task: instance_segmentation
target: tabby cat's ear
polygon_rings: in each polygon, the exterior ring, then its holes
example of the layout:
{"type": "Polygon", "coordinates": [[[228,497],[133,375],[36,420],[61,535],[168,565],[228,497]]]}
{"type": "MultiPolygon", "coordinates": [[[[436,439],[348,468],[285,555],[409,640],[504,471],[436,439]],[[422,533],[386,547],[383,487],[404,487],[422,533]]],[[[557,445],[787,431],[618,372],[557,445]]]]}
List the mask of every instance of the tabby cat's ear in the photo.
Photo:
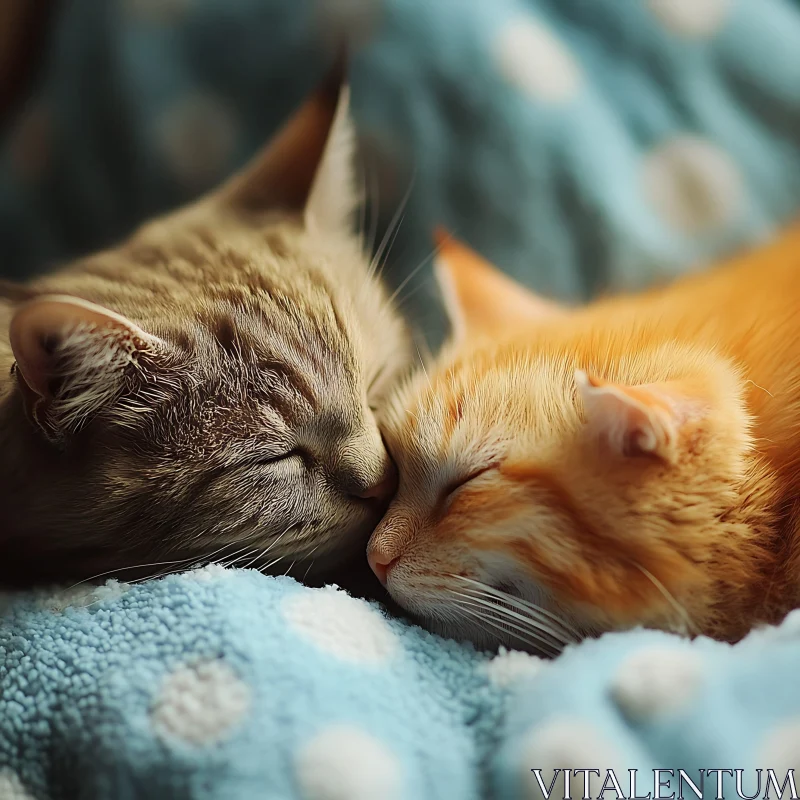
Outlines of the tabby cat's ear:
{"type": "Polygon", "coordinates": [[[486,335],[493,336],[517,329],[523,326],[564,315],[569,312],[555,303],[539,297],[511,279],[475,252],[453,238],[442,229],[437,229],[435,233],[437,248],[434,269],[452,329],[452,338],[458,341],[470,335],[486,335]]]}
{"type": "Polygon", "coordinates": [[[40,297],[21,306],[13,316],[9,329],[10,342],[16,363],[14,369],[28,418],[51,440],[60,441],[77,430],[93,415],[115,400],[123,388],[128,370],[138,368],[141,354],[158,352],[165,344],[125,318],[107,309],[74,297],[53,295],[40,297]]]}
{"type": "Polygon", "coordinates": [[[341,56],[324,81],[245,169],[221,189],[222,198],[236,207],[250,211],[282,210],[302,214],[306,225],[315,231],[348,232],[359,200],[354,173],[355,136],[349,113],[349,89],[345,81],[345,59],[341,56]]]}
{"type": "Polygon", "coordinates": [[[576,386],[583,403],[588,428],[592,433],[605,441],[615,453],[625,457],[647,456],[656,457],[673,464],[677,458],[680,427],[689,419],[702,416],[705,407],[700,400],[686,396],[680,386],[669,382],[631,386],[611,383],[591,376],[580,370],[575,373],[576,386]]]}

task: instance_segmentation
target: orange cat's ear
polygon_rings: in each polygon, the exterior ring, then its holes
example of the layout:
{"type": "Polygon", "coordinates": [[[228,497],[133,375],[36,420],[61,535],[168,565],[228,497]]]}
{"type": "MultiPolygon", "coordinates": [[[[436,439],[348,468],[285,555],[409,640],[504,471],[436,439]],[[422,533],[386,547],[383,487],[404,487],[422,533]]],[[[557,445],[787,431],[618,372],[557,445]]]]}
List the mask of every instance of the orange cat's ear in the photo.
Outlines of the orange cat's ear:
{"type": "Polygon", "coordinates": [[[280,210],[301,213],[307,226],[314,229],[338,231],[348,230],[359,198],[355,187],[354,160],[355,137],[349,114],[349,89],[346,83],[346,56],[342,54],[323,82],[275,135],[259,155],[221,190],[222,198],[239,208],[251,211],[280,210]]]}
{"type": "Polygon", "coordinates": [[[564,315],[569,312],[557,304],[537,296],[507,276],[479,255],[441,229],[436,229],[437,254],[434,268],[451,325],[453,338],[459,340],[469,335],[495,335],[540,321],[564,315]]]}
{"type": "Polygon", "coordinates": [[[696,412],[698,405],[682,396],[669,384],[653,384],[633,386],[614,384],[592,377],[580,370],[575,373],[576,385],[584,406],[587,425],[594,434],[606,441],[612,450],[624,456],[654,456],[671,463],[676,460],[680,427],[687,417],[696,412]]]}
{"type": "Polygon", "coordinates": [[[81,299],[67,296],[54,295],[39,297],[21,306],[14,315],[9,326],[9,338],[15,361],[14,369],[26,414],[50,439],[55,441],[76,430],[91,416],[115,398],[121,387],[127,367],[136,364],[140,353],[161,351],[165,344],[119,314],[81,299]]]}

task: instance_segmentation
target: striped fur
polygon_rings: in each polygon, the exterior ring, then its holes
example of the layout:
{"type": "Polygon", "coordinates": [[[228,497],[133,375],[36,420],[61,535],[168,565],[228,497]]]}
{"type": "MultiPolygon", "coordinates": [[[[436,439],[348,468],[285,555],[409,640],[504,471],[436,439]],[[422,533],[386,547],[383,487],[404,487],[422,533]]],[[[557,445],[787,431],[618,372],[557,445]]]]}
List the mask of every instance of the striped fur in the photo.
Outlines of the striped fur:
{"type": "Polygon", "coordinates": [[[349,225],[353,205],[350,131],[344,92],[337,107],[338,86],[326,84],[291,120],[254,164],[209,198],[142,227],[120,246],[81,260],[0,300],[0,581],[16,583],[87,576],[143,564],[140,573],[159,573],[167,563],[189,563],[214,555],[285,572],[293,563],[329,565],[362,549],[391,492],[393,470],[373,413],[410,360],[407,333],[349,225]],[[83,299],[102,311],[83,324],[65,325],[48,332],[49,342],[36,340],[24,315],[53,294],[83,299]],[[18,353],[4,332],[16,328],[18,353]],[[25,348],[42,348],[26,361],[25,348]]]}
{"type": "Polygon", "coordinates": [[[448,276],[449,304],[458,303],[460,337],[427,370],[408,380],[389,403],[383,433],[401,474],[400,490],[368,546],[370,561],[385,570],[387,588],[396,600],[437,629],[478,640],[515,642],[508,612],[515,602],[544,609],[582,635],[640,625],[737,640],[755,624],[775,621],[800,603],[800,546],[796,500],[800,482],[800,375],[797,271],[800,266],[800,230],[794,229],[766,248],[648,294],[607,299],[580,309],[555,309],[514,286],[458,244],[445,245],[441,259],[448,276]],[[585,392],[604,392],[610,386],[612,404],[594,408],[585,392]],[[505,592],[506,599],[487,613],[489,590],[505,592]],[[658,421],[638,440],[640,420],[658,421]],[[475,581],[487,588],[464,592],[475,581]]]}

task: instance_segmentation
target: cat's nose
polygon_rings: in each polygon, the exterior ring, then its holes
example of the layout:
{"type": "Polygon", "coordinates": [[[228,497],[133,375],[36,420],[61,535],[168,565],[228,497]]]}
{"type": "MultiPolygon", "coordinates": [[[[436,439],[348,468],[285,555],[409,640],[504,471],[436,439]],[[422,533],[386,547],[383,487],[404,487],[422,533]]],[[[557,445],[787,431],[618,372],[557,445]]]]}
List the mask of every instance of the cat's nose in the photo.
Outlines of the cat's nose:
{"type": "MultiPolygon", "coordinates": [[[[409,553],[409,548],[414,537],[414,532],[419,527],[413,516],[409,516],[407,508],[391,506],[371,536],[367,545],[367,560],[370,567],[382,584],[386,585],[390,577],[391,570],[409,553]]],[[[394,500],[394,505],[399,502],[394,500]]]]}
{"type": "Polygon", "coordinates": [[[381,504],[387,503],[393,496],[397,489],[398,481],[397,471],[393,463],[388,458],[383,471],[377,480],[354,481],[348,490],[350,494],[360,499],[371,500],[381,504]]]}
{"type": "Polygon", "coordinates": [[[367,555],[369,566],[380,581],[382,585],[386,585],[390,569],[394,566],[400,557],[391,557],[371,548],[367,555]]]}

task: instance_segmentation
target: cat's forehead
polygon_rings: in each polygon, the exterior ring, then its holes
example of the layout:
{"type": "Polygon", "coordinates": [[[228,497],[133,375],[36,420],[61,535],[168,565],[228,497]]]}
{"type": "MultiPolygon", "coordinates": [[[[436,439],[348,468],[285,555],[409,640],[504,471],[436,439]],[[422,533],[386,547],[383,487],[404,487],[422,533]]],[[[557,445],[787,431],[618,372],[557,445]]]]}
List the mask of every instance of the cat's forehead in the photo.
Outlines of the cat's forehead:
{"type": "MultiPolygon", "coordinates": [[[[340,407],[343,413],[358,402],[362,389],[362,376],[352,345],[352,337],[331,308],[317,307],[316,311],[298,309],[287,296],[272,294],[251,302],[219,303],[204,313],[199,313],[194,323],[189,325],[189,347],[193,357],[189,363],[200,384],[216,389],[220,403],[226,397],[235,398],[238,393],[278,407],[290,402],[307,415],[320,414],[326,408],[340,407]]],[[[291,419],[290,408],[284,414],[291,419]]]]}
{"type": "Polygon", "coordinates": [[[269,458],[272,446],[278,454],[301,432],[312,437],[320,425],[344,437],[361,423],[364,383],[344,333],[323,324],[306,324],[305,329],[289,315],[280,322],[267,314],[271,304],[263,302],[215,303],[186,320],[177,320],[169,329],[161,332],[171,349],[165,362],[152,364],[151,379],[141,389],[123,401],[114,413],[142,445],[166,457],[226,460],[258,446],[267,448],[262,455],[269,458]]]}
{"type": "Polygon", "coordinates": [[[138,392],[122,400],[114,413],[117,420],[137,442],[138,447],[168,461],[194,459],[202,466],[234,461],[251,453],[266,459],[279,456],[294,446],[300,432],[307,441],[323,424],[330,437],[346,437],[361,424],[363,416],[357,387],[343,387],[341,391],[331,392],[330,385],[308,371],[303,365],[289,361],[260,361],[223,354],[201,365],[197,362],[159,377],[138,392]]]}
{"type": "Polygon", "coordinates": [[[190,316],[215,324],[214,319],[233,319],[235,325],[249,326],[251,338],[273,336],[273,347],[288,336],[294,346],[313,348],[342,361],[369,354],[371,348],[363,348],[359,329],[383,313],[384,298],[382,289],[367,272],[366,260],[350,237],[325,239],[309,236],[292,217],[259,218],[258,225],[213,216],[162,221],[143,229],[121,253],[123,259],[165,272],[178,283],[176,298],[190,316]]]}
{"type": "Polygon", "coordinates": [[[181,448],[187,440],[198,453],[202,442],[234,443],[267,433],[275,440],[301,426],[346,432],[359,424],[365,405],[365,391],[387,362],[399,356],[386,350],[401,341],[399,324],[395,320],[380,341],[374,334],[383,321],[383,295],[368,278],[361,254],[349,241],[311,242],[295,220],[278,218],[253,225],[202,214],[161,219],[146,226],[121,248],[92,257],[89,269],[77,277],[96,302],[107,304],[168,344],[171,364],[128,403],[125,422],[135,429],[147,427],[150,440],[181,448]],[[105,296],[105,286],[119,286],[118,276],[123,269],[128,279],[122,291],[105,296]]]}
{"type": "Polygon", "coordinates": [[[389,417],[388,432],[418,462],[482,462],[520,447],[534,447],[555,436],[574,423],[576,414],[566,365],[559,359],[519,351],[507,353],[493,349],[468,352],[443,353],[436,368],[417,375],[397,398],[389,417]]]}

